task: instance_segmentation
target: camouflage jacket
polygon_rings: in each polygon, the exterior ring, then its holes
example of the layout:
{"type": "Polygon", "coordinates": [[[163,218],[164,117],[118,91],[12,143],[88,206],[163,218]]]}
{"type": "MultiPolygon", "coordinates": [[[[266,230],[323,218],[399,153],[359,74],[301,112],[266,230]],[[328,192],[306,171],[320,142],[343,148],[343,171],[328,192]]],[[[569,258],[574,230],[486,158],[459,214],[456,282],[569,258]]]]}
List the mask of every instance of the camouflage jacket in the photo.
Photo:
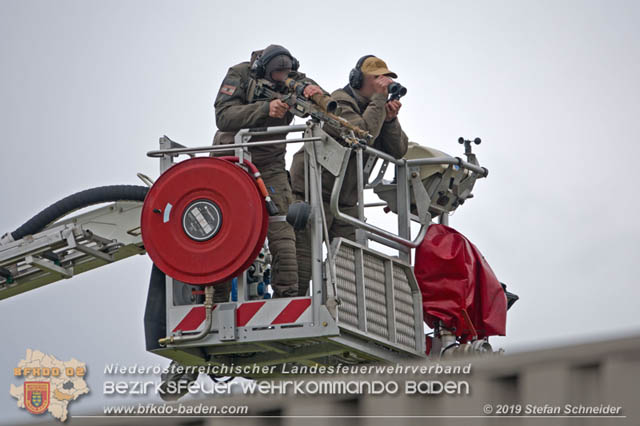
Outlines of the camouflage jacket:
{"type": "MultiPolygon", "coordinates": [[[[251,62],[243,62],[230,68],[222,83],[214,104],[215,108],[216,123],[219,130],[214,140],[214,144],[223,143],[233,143],[233,135],[238,131],[244,128],[249,128],[288,125],[293,119],[293,114],[288,113],[281,119],[269,117],[269,101],[259,101],[251,102],[255,82],[250,71],[251,62]]],[[[249,150],[252,157],[252,161],[259,169],[285,169],[285,160],[286,144],[256,147],[249,150]]],[[[317,84],[312,80],[307,78],[302,72],[290,72],[289,77],[312,84],[317,84]]],[[[251,141],[258,141],[282,139],[287,135],[276,135],[272,136],[253,137],[251,141]]]]}
{"type": "MultiPolygon", "coordinates": [[[[348,86],[334,91],[331,96],[341,107],[341,116],[353,124],[369,132],[373,137],[372,147],[387,153],[396,158],[402,158],[407,151],[408,139],[401,127],[397,118],[389,122],[385,122],[386,114],[385,105],[387,97],[381,94],[374,94],[369,101],[358,94],[348,86]]],[[[351,155],[339,199],[340,205],[347,206],[355,206],[357,202],[357,190],[356,155],[351,155]]],[[[304,194],[304,150],[302,149],[294,155],[293,163],[291,168],[292,188],[295,193],[304,194]]],[[[335,178],[325,169],[322,176],[323,200],[329,201],[335,178]]],[[[339,141],[339,132],[329,126],[325,126],[324,130],[339,141]]],[[[365,152],[364,159],[364,165],[369,156],[365,152]]]]}

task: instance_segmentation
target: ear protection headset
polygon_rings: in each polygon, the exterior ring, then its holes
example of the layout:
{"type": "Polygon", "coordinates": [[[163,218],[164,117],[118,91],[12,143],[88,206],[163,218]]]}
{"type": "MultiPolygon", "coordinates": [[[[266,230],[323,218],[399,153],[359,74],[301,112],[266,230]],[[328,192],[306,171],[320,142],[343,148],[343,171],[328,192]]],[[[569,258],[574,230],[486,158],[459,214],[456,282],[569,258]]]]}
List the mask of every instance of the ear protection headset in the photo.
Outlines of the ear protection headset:
{"type": "Polygon", "coordinates": [[[355,67],[350,71],[349,76],[349,83],[351,87],[355,89],[359,89],[362,87],[364,76],[361,70],[362,65],[367,58],[373,57],[376,55],[365,55],[359,59],[355,67]]]}
{"type": "Polygon", "coordinates": [[[284,55],[288,56],[291,60],[292,64],[292,70],[297,71],[299,67],[299,61],[294,57],[291,54],[286,48],[279,46],[271,51],[268,55],[261,54],[253,63],[251,69],[254,74],[258,78],[264,78],[266,71],[266,67],[270,60],[280,55],[284,55]]]}

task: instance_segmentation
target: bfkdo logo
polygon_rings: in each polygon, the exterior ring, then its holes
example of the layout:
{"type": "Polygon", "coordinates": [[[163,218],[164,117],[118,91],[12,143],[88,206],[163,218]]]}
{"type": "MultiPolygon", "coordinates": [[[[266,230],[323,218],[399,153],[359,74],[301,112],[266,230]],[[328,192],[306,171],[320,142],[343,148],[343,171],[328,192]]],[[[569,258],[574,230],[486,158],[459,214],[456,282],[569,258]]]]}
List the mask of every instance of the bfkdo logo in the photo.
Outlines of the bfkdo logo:
{"type": "Polygon", "coordinates": [[[49,406],[50,398],[50,382],[24,382],[24,404],[26,409],[33,414],[41,414],[45,412],[49,406]]]}
{"type": "Polygon", "coordinates": [[[10,395],[17,399],[17,408],[22,408],[35,415],[40,415],[48,412],[57,419],[63,422],[68,418],[68,407],[70,403],[85,394],[89,393],[89,389],[85,381],[87,371],[85,363],[79,361],[73,358],[68,361],[62,361],[51,355],[35,350],[27,349],[25,359],[20,360],[17,367],[13,369],[14,378],[25,380],[20,386],[10,384],[10,395]]]}

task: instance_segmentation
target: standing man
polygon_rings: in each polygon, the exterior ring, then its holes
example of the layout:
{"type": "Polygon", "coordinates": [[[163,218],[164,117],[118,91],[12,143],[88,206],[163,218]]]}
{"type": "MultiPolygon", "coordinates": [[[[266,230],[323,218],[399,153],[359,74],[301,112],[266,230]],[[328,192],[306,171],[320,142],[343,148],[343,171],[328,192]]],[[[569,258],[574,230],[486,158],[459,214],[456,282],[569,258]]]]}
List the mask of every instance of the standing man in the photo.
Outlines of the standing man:
{"type": "MultiPolygon", "coordinates": [[[[266,127],[288,125],[294,119],[288,105],[279,99],[253,101],[253,94],[257,80],[263,78],[275,83],[282,81],[289,77],[307,84],[303,92],[304,96],[309,98],[315,94],[324,92],[313,81],[298,71],[299,63],[286,48],[278,45],[271,45],[262,51],[253,52],[251,61],[238,64],[230,68],[222,83],[215,101],[216,124],[219,130],[214,139],[214,145],[228,143],[233,143],[233,138],[236,132],[244,128],[266,127]]],[[[267,234],[269,247],[272,257],[272,286],[276,297],[292,297],[298,295],[298,283],[295,235],[292,226],[285,222],[269,223],[267,234]]],[[[280,215],[286,214],[293,199],[287,172],[285,168],[285,144],[249,148],[252,161],[260,171],[271,198],[276,203],[280,215]]],[[[229,285],[218,285],[223,292],[217,291],[215,297],[218,301],[227,301],[229,285]]],[[[281,139],[284,135],[253,137],[250,142],[281,139]]]]}
{"type": "MultiPolygon", "coordinates": [[[[402,105],[399,100],[388,100],[388,85],[398,76],[389,70],[384,61],[372,55],[368,55],[359,59],[356,65],[349,74],[349,84],[331,94],[332,99],[336,101],[341,109],[341,117],[371,134],[373,138],[371,146],[398,158],[404,157],[408,146],[408,139],[397,118],[402,105]]],[[[322,192],[324,207],[330,238],[343,237],[355,240],[355,227],[334,219],[329,207],[331,193],[335,177],[325,169],[322,174],[322,192]]],[[[296,238],[296,248],[298,256],[299,295],[306,295],[311,275],[311,257],[309,228],[298,231],[296,238]]],[[[357,218],[357,167],[355,155],[351,155],[339,199],[340,210],[357,218]]],[[[304,148],[294,155],[291,171],[293,193],[296,200],[304,200],[304,148]]],[[[341,143],[339,131],[325,125],[324,130],[341,143]]],[[[368,157],[365,153],[364,164],[368,157]]]]}

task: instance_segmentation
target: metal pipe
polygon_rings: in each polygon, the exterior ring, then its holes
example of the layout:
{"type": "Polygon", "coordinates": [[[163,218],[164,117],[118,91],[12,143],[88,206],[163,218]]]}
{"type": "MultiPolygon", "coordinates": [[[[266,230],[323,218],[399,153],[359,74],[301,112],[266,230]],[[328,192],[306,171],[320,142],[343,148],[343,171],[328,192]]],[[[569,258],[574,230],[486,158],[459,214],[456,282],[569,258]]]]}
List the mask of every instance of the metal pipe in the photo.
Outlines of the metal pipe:
{"type": "MultiPolygon", "coordinates": [[[[333,259],[330,237],[324,207],[324,201],[322,198],[322,183],[321,170],[314,166],[315,179],[319,201],[319,209],[321,213],[323,238],[324,240],[327,252],[327,259],[333,259]]],[[[329,269],[329,277],[332,286],[333,294],[337,296],[337,280],[334,267],[330,266],[329,269]]],[[[315,145],[311,145],[310,154],[312,157],[312,162],[317,165],[317,154],[315,145]]],[[[322,294],[322,301],[326,300],[326,294],[322,294]]]]}
{"type": "Polygon", "coordinates": [[[368,231],[364,231],[367,237],[372,240],[384,245],[395,249],[403,252],[407,252],[408,248],[405,246],[380,236],[368,231]]]}
{"type": "Polygon", "coordinates": [[[415,240],[410,240],[399,236],[343,213],[339,209],[338,203],[340,191],[342,187],[348,165],[351,152],[346,150],[339,175],[335,179],[330,200],[330,207],[331,211],[337,219],[378,235],[407,247],[414,248],[418,246],[422,241],[426,233],[429,224],[422,224],[421,228],[415,240]]]}
{"type": "Polygon", "coordinates": [[[409,166],[430,165],[449,164],[457,165],[463,168],[470,170],[479,174],[483,177],[486,177],[488,174],[488,169],[465,161],[458,157],[436,157],[432,158],[415,159],[406,160],[406,164],[409,166]]]}
{"type": "MultiPolygon", "coordinates": [[[[364,208],[364,167],[363,150],[356,147],[355,146],[356,154],[356,170],[357,178],[356,176],[357,190],[357,218],[361,221],[365,221],[364,208]]],[[[364,246],[368,246],[366,237],[363,230],[357,229],[355,237],[357,242],[364,246]]],[[[373,156],[369,158],[374,158],[373,156]]]]}
{"type": "Polygon", "coordinates": [[[373,154],[380,158],[381,158],[390,162],[394,164],[399,165],[404,164],[406,160],[402,159],[398,159],[384,152],[366,145],[366,147],[365,148],[368,154],[373,154]]]}
{"type": "Polygon", "coordinates": [[[301,124],[297,125],[292,125],[265,127],[267,128],[241,129],[237,134],[246,135],[260,135],[281,134],[285,134],[293,132],[301,131],[305,131],[307,128],[307,124],[301,124]]]}
{"type": "Polygon", "coordinates": [[[362,221],[364,220],[364,197],[363,190],[364,192],[363,171],[363,154],[362,149],[356,149],[357,187],[358,219],[362,221]]]}
{"type": "Polygon", "coordinates": [[[142,173],[136,173],[137,177],[141,180],[149,187],[151,187],[154,183],[154,181],[146,175],[142,173]]]}
{"type": "Polygon", "coordinates": [[[156,150],[147,152],[147,157],[158,158],[162,157],[165,155],[170,155],[189,154],[220,151],[228,151],[240,147],[253,147],[269,145],[308,142],[318,142],[323,139],[320,137],[314,137],[310,138],[297,138],[268,141],[264,141],[245,143],[209,146],[188,148],[176,148],[161,150],[156,150]]]}
{"type": "Polygon", "coordinates": [[[177,344],[196,341],[202,339],[210,332],[212,321],[213,299],[214,289],[212,285],[210,285],[205,287],[205,299],[204,303],[205,313],[205,319],[203,329],[199,332],[193,335],[177,336],[169,336],[159,339],[158,342],[161,346],[165,346],[168,344],[177,344]]]}
{"type": "MultiPolygon", "coordinates": [[[[397,182],[396,187],[397,225],[398,223],[398,234],[401,238],[410,239],[411,237],[411,221],[410,198],[409,173],[408,166],[404,164],[396,166],[395,174],[397,182]]],[[[410,257],[408,253],[400,252],[399,257],[405,261],[410,262],[410,257]]]]}
{"type": "Polygon", "coordinates": [[[438,157],[418,159],[412,159],[408,160],[402,159],[397,159],[394,157],[377,149],[370,147],[366,147],[367,153],[372,154],[389,161],[397,165],[401,165],[405,164],[409,167],[412,166],[427,165],[450,164],[457,165],[463,168],[468,169],[477,173],[484,177],[488,176],[488,169],[465,161],[458,157],[438,157]]]}
{"type": "MultiPolygon", "coordinates": [[[[309,162],[309,184],[310,198],[312,210],[310,229],[311,259],[311,292],[313,308],[313,323],[317,324],[319,320],[319,310],[324,298],[322,280],[322,216],[321,208],[323,202],[321,192],[318,191],[318,172],[317,168],[319,164],[315,158],[314,152],[310,149],[306,149],[309,154],[314,156],[309,162]]],[[[311,147],[307,144],[307,148],[311,147]]]]}
{"type": "MultiPolygon", "coordinates": [[[[253,135],[282,134],[287,134],[292,132],[303,131],[307,128],[307,124],[303,125],[283,126],[274,126],[265,128],[253,129],[242,129],[234,136],[253,135]]],[[[181,148],[170,148],[158,151],[151,151],[146,154],[150,157],[161,157],[165,154],[178,153],[188,153],[193,151],[194,149],[198,152],[209,152],[208,150],[212,146],[192,148],[189,148],[172,141],[165,137],[160,139],[160,145],[172,146],[179,145],[181,148]],[[186,152],[180,151],[181,150],[186,150],[186,152]],[[179,151],[171,151],[175,149],[179,151]]],[[[231,146],[226,149],[233,149],[231,146]]],[[[165,167],[166,170],[169,167],[165,167]]]]}

